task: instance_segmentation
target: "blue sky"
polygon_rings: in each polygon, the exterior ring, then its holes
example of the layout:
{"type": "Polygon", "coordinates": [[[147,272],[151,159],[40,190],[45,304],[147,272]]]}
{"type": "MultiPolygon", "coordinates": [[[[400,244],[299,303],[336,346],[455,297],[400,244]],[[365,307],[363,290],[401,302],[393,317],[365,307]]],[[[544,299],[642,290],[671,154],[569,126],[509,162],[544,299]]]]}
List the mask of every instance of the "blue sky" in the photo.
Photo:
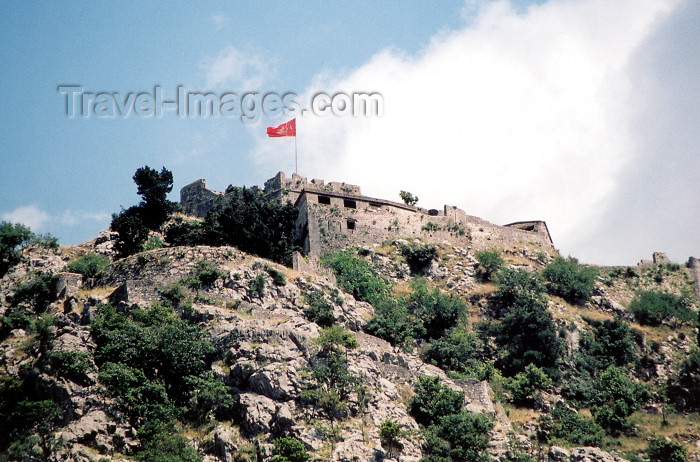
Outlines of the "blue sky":
{"type": "Polygon", "coordinates": [[[700,6],[691,0],[622,0],[613,4],[599,0],[520,2],[474,0],[430,2],[175,2],[163,7],[141,2],[3,3],[0,7],[0,54],[3,103],[0,107],[0,183],[0,219],[29,223],[35,231],[55,233],[65,245],[87,240],[108,226],[110,214],[139,201],[131,177],[138,166],[167,167],[175,176],[174,201],[180,187],[200,177],[221,191],[229,184],[260,184],[280,170],[293,171],[293,148],[288,139],[266,139],[265,127],[287,121],[284,116],[243,123],[239,118],[117,117],[67,117],[58,85],[75,84],[90,92],[127,93],[151,92],[158,85],[169,99],[180,85],[192,91],[233,92],[296,92],[303,100],[318,91],[369,91],[383,94],[385,112],[382,117],[310,117],[298,120],[300,174],[360,184],[366,193],[394,199],[399,189],[409,189],[422,198],[419,205],[432,208],[447,203],[497,223],[533,218],[546,220],[561,252],[595,263],[632,264],[656,250],[667,251],[674,261],[700,255],[700,192],[697,187],[698,155],[700,6]]]}

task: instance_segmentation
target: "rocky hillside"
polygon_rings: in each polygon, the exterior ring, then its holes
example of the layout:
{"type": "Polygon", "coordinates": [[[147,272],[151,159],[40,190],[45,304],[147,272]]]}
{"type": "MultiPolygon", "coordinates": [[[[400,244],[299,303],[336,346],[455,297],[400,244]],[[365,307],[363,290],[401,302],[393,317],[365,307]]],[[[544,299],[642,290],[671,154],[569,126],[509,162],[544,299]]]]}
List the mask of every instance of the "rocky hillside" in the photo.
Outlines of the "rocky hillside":
{"type": "Polygon", "coordinates": [[[111,460],[304,461],[438,461],[465,460],[634,461],[654,458],[672,442],[687,453],[687,460],[700,460],[700,422],[692,364],[685,364],[697,347],[697,305],[690,276],[681,266],[598,269],[590,295],[574,298],[543,277],[540,291],[525,278],[539,274],[558,257],[522,247],[494,249],[491,256],[448,244],[401,239],[370,248],[351,250],[313,272],[302,273],[229,247],[164,247],[110,262],[113,236],[105,232],[92,243],[56,251],[30,247],[0,281],[2,325],[0,403],[3,432],[0,460],[106,461],[111,460]],[[684,303],[682,311],[651,316],[640,325],[641,310],[630,310],[641,291],[670,294],[684,303]],[[538,315],[552,320],[552,345],[514,345],[505,338],[507,325],[526,333],[538,315]],[[521,295],[544,306],[527,321],[514,318],[521,295]],[[103,254],[110,257],[90,270],[74,263],[103,254]],[[624,385],[640,396],[628,402],[618,394],[624,385]]]}

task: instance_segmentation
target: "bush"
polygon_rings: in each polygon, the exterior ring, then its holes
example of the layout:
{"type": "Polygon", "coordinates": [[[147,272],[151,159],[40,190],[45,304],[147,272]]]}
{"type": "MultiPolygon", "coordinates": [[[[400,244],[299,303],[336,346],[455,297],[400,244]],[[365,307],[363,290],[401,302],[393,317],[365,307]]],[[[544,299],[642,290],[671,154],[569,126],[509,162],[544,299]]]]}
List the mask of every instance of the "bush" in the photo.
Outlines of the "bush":
{"type": "Polygon", "coordinates": [[[505,262],[499,251],[495,249],[491,250],[486,250],[478,251],[475,255],[479,263],[480,272],[485,280],[489,280],[501,269],[505,262]]]}
{"type": "Polygon", "coordinates": [[[565,441],[572,445],[600,447],[603,441],[604,431],[594,420],[582,417],[573,410],[569,408],[561,402],[558,402],[552,410],[550,416],[544,415],[538,419],[539,432],[543,432],[547,442],[556,439],[565,441]]]}
{"type": "Polygon", "coordinates": [[[476,371],[485,359],[485,353],[483,343],[475,333],[458,328],[452,328],[442,337],[432,340],[429,344],[425,354],[426,361],[436,365],[442,369],[461,372],[476,371]]]}
{"type": "Polygon", "coordinates": [[[399,194],[401,199],[403,200],[406,205],[413,206],[418,202],[419,198],[411,193],[406,191],[401,190],[399,194]]]}
{"type": "Polygon", "coordinates": [[[421,331],[416,318],[413,313],[409,310],[407,301],[403,298],[395,297],[387,297],[374,303],[375,313],[366,326],[366,331],[371,334],[387,341],[396,346],[400,346],[408,348],[416,337],[421,335],[421,331]]]}
{"type": "Polygon", "coordinates": [[[402,245],[399,248],[400,251],[410,268],[412,273],[418,273],[431,263],[438,256],[436,247],[425,244],[416,246],[402,245]]]}
{"type": "Polygon", "coordinates": [[[592,402],[594,406],[592,410],[596,422],[613,435],[628,428],[627,418],[651,398],[651,394],[644,385],[629,378],[624,369],[612,366],[600,374],[596,383],[597,393],[593,398],[592,402]]]}
{"type": "Polygon", "coordinates": [[[134,206],[124,210],[123,208],[119,214],[113,214],[110,228],[118,234],[114,247],[118,258],[123,258],[141,252],[144,244],[148,238],[149,231],[143,221],[142,212],[141,208],[134,206]]]}
{"type": "Polygon", "coordinates": [[[498,289],[493,293],[492,298],[496,304],[503,308],[510,308],[514,306],[529,306],[535,303],[543,303],[542,293],[546,290],[542,283],[536,275],[520,269],[516,270],[508,268],[504,268],[495,275],[494,281],[498,285],[498,289]]]}
{"type": "Polygon", "coordinates": [[[87,385],[91,384],[92,381],[87,374],[94,369],[91,353],[71,350],[72,351],[51,351],[47,353],[47,362],[51,369],[52,374],[58,377],[63,377],[80,384],[87,385]]]}
{"type": "Polygon", "coordinates": [[[82,274],[86,280],[95,276],[105,268],[110,263],[110,259],[106,255],[90,252],[70,262],[67,266],[67,271],[82,274]]]}
{"type": "Polygon", "coordinates": [[[687,451],[680,443],[668,440],[662,436],[657,436],[648,443],[646,450],[647,455],[651,462],[687,462],[687,451]]]}
{"type": "Polygon", "coordinates": [[[9,299],[11,307],[16,307],[21,304],[25,304],[31,307],[35,314],[41,314],[45,312],[54,299],[54,288],[56,281],[56,276],[46,273],[35,273],[28,282],[22,283],[15,287],[13,295],[9,299]]]}
{"type": "Polygon", "coordinates": [[[261,191],[245,188],[229,187],[224,195],[219,198],[213,209],[209,211],[203,225],[206,243],[210,245],[231,245],[247,252],[285,264],[290,264],[292,253],[298,248],[295,241],[295,226],[298,210],[289,201],[285,204],[267,200],[261,191]]]}
{"type": "Polygon", "coordinates": [[[302,442],[296,438],[292,437],[282,437],[280,438],[276,438],[273,442],[274,447],[272,451],[273,455],[271,462],[304,462],[309,460],[310,456],[302,442]]]}
{"type": "Polygon", "coordinates": [[[512,401],[516,404],[533,407],[539,394],[539,392],[551,386],[552,382],[548,375],[544,371],[531,363],[526,366],[524,371],[517,374],[507,382],[510,389],[512,401]]]}
{"type": "Polygon", "coordinates": [[[305,293],[304,300],[308,305],[303,311],[309,320],[323,327],[328,327],[334,324],[336,320],[333,307],[326,299],[322,291],[314,290],[305,293]]]}
{"type": "Polygon", "coordinates": [[[401,448],[400,438],[404,437],[404,432],[401,431],[400,425],[392,420],[388,419],[381,423],[379,435],[382,446],[387,450],[387,454],[390,458],[394,458],[400,452],[401,448]]]}
{"type": "Polygon", "coordinates": [[[0,222],[0,277],[4,276],[9,268],[19,262],[22,254],[21,249],[31,241],[33,234],[29,228],[19,223],[14,224],[4,221],[0,222]]]}
{"type": "Polygon", "coordinates": [[[439,377],[435,376],[430,377],[426,376],[421,376],[414,387],[415,394],[410,403],[409,408],[410,413],[415,419],[419,423],[426,426],[437,424],[442,417],[453,414],[457,414],[461,412],[464,405],[464,394],[441,384],[439,377]]]}
{"type": "Polygon", "coordinates": [[[337,278],[340,288],[346,292],[351,293],[356,299],[369,302],[373,305],[390,294],[391,286],[389,282],[382,276],[365,260],[355,255],[352,250],[346,250],[339,252],[325,255],[321,257],[322,264],[328,267],[333,271],[337,278]]]}
{"type": "Polygon", "coordinates": [[[266,271],[270,276],[274,285],[279,286],[283,286],[287,284],[286,277],[284,273],[272,267],[266,266],[266,271]]]}
{"type": "Polygon", "coordinates": [[[630,305],[630,309],[641,324],[656,326],[667,320],[674,317],[681,321],[689,321],[694,319],[694,315],[683,298],[670,293],[659,291],[642,291],[636,294],[630,305]]]}
{"type": "Polygon", "coordinates": [[[565,259],[561,257],[556,257],[552,262],[545,267],[542,273],[544,278],[547,282],[547,286],[550,293],[558,295],[572,303],[585,303],[591,296],[594,286],[596,277],[598,273],[596,269],[579,264],[575,258],[569,257],[565,259]]]}
{"type": "Polygon", "coordinates": [[[423,332],[422,337],[426,339],[433,339],[441,337],[445,331],[455,326],[461,318],[465,316],[467,311],[467,307],[463,300],[453,294],[445,295],[437,288],[429,290],[425,281],[419,280],[415,280],[412,284],[413,291],[408,300],[409,308],[415,315],[418,320],[418,326],[423,332]]]}
{"type": "Polygon", "coordinates": [[[605,320],[592,328],[589,332],[582,335],[579,341],[579,354],[576,359],[577,365],[592,372],[605,369],[612,365],[619,366],[624,366],[637,360],[638,356],[635,351],[633,334],[628,324],[618,317],[613,320],[605,320]]]}

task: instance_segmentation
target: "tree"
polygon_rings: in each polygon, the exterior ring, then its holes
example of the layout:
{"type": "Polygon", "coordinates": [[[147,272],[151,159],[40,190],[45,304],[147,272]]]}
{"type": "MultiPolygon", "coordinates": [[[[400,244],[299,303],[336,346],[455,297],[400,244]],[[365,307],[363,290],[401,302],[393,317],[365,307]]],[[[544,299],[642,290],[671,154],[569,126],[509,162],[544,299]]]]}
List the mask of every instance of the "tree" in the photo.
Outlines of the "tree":
{"type": "Polygon", "coordinates": [[[205,233],[205,241],[211,245],[231,245],[247,252],[285,264],[290,264],[293,251],[297,249],[295,233],[298,210],[289,201],[285,204],[267,200],[260,191],[246,188],[229,187],[225,194],[207,215],[204,223],[205,233]]]}
{"type": "Polygon", "coordinates": [[[607,429],[609,433],[615,435],[628,427],[627,418],[647,401],[651,396],[649,392],[644,385],[629,378],[625,370],[615,366],[611,366],[602,372],[598,378],[596,387],[598,392],[593,399],[593,412],[595,420],[598,424],[607,429]]]}
{"type": "Polygon", "coordinates": [[[651,462],[687,462],[687,451],[680,443],[668,440],[662,436],[657,436],[648,443],[646,450],[647,455],[651,462]]]}
{"type": "Polygon", "coordinates": [[[592,295],[596,277],[598,273],[596,269],[579,264],[577,259],[571,257],[565,258],[558,256],[549,264],[544,269],[542,274],[547,283],[548,290],[554,295],[558,295],[572,303],[584,303],[592,295]]]}
{"type": "Polygon", "coordinates": [[[475,333],[458,328],[452,328],[445,333],[442,337],[435,339],[430,342],[425,354],[426,359],[430,362],[445,370],[450,370],[460,372],[466,372],[470,370],[475,370],[485,361],[485,353],[483,343],[475,333]]]}
{"type": "Polygon", "coordinates": [[[418,423],[428,426],[437,423],[441,417],[461,412],[464,404],[464,394],[441,384],[439,377],[435,376],[430,377],[426,376],[420,376],[414,387],[415,394],[410,403],[409,410],[418,423]]]}
{"type": "Polygon", "coordinates": [[[639,291],[630,303],[630,309],[634,314],[639,323],[647,325],[656,326],[672,318],[676,318],[681,321],[691,321],[695,315],[688,307],[687,302],[681,297],[671,293],[660,291],[639,291]]]}
{"type": "Polygon", "coordinates": [[[82,274],[85,279],[89,279],[95,276],[109,264],[110,260],[108,256],[92,252],[90,252],[72,261],[68,264],[66,269],[71,272],[82,274]]]}
{"type": "Polygon", "coordinates": [[[33,236],[32,231],[27,227],[19,223],[14,224],[4,221],[0,223],[0,277],[4,276],[10,267],[16,264],[20,259],[22,254],[18,247],[23,247],[30,242],[33,236]]]}
{"type": "Polygon", "coordinates": [[[393,458],[401,452],[402,446],[399,439],[404,436],[404,432],[401,429],[400,425],[392,420],[388,419],[380,424],[380,440],[383,446],[386,448],[389,458],[393,458]]]}
{"type": "Polygon", "coordinates": [[[123,258],[142,251],[143,245],[148,238],[149,229],[145,226],[142,214],[142,208],[138,206],[133,206],[128,209],[123,210],[118,214],[112,214],[111,229],[119,234],[115,244],[115,248],[118,257],[123,258]]]}
{"type": "Polygon", "coordinates": [[[524,405],[529,407],[533,406],[540,392],[548,387],[552,384],[551,380],[543,370],[532,364],[528,364],[525,368],[523,372],[516,374],[513,378],[509,380],[508,385],[511,391],[511,398],[514,403],[524,405]]]}
{"type": "Polygon", "coordinates": [[[273,442],[274,446],[272,451],[273,455],[271,462],[305,462],[309,460],[310,456],[302,442],[296,438],[292,437],[282,437],[274,440],[273,442]]]}
{"type": "Polygon", "coordinates": [[[167,200],[167,194],[171,192],[173,185],[173,176],[170,171],[163,167],[160,173],[158,171],[147,166],[136,169],[133,179],[137,186],[137,191],[144,201],[139,206],[142,211],[141,215],[144,225],[151,230],[156,230],[166,221],[174,207],[173,203],[167,200]]]}
{"type": "Polygon", "coordinates": [[[485,280],[490,280],[501,268],[505,262],[501,254],[498,250],[495,249],[491,250],[486,250],[478,251],[475,255],[479,263],[480,272],[485,280]]]}
{"type": "Polygon", "coordinates": [[[422,280],[417,280],[411,285],[414,291],[409,298],[409,309],[413,311],[419,321],[419,325],[423,331],[423,336],[427,339],[433,339],[442,337],[445,331],[455,326],[459,320],[466,314],[467,308],[465,303],[459,297],[452,294],[448,295],[441,293],[439,289],[428,290],[427,284],[422,280]]]}
{"type": "Polygon", "coordinates": [[[498,286],[492,297],[493,301],[502,308],[509,308],[515,306],[526,306],[543,303],[543,294],[545,287],[537,276],[521,269],[516,269],[505,268],[497,273],[494,280],[498,286]]]}
{"type": "Polygon", "coordinates": [[[399,194],[402,200],[406,205],[413,206],[418,202],[419,198],[411,193],[406,191],[401,190],[399,194]]]}

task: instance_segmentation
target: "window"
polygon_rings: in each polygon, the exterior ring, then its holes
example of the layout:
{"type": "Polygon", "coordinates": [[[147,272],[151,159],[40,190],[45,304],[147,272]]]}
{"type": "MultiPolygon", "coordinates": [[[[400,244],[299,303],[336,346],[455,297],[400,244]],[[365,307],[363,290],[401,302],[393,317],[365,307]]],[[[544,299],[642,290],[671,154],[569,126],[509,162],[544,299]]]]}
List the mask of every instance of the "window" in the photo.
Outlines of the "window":
{"type": "Polygon", "coordinates": [[[330,202],[330,197],[326,196],[318,196],[318,203],[321,204],[330,205],[331,201],[330,202]]]}
{"type": "Polygon", "coordinates": [[[344,206],[345,208],[349,208],[356,209],[357,208],[355,200],[351,200],[345,199],[344,202],[344,206]]]}
{"type": "Polygon", "coordinates": [[[349,219],[347,221],[347,229],[350,230],[354,230],[356,225],[356,224],[355,220],[349,219]]]}

